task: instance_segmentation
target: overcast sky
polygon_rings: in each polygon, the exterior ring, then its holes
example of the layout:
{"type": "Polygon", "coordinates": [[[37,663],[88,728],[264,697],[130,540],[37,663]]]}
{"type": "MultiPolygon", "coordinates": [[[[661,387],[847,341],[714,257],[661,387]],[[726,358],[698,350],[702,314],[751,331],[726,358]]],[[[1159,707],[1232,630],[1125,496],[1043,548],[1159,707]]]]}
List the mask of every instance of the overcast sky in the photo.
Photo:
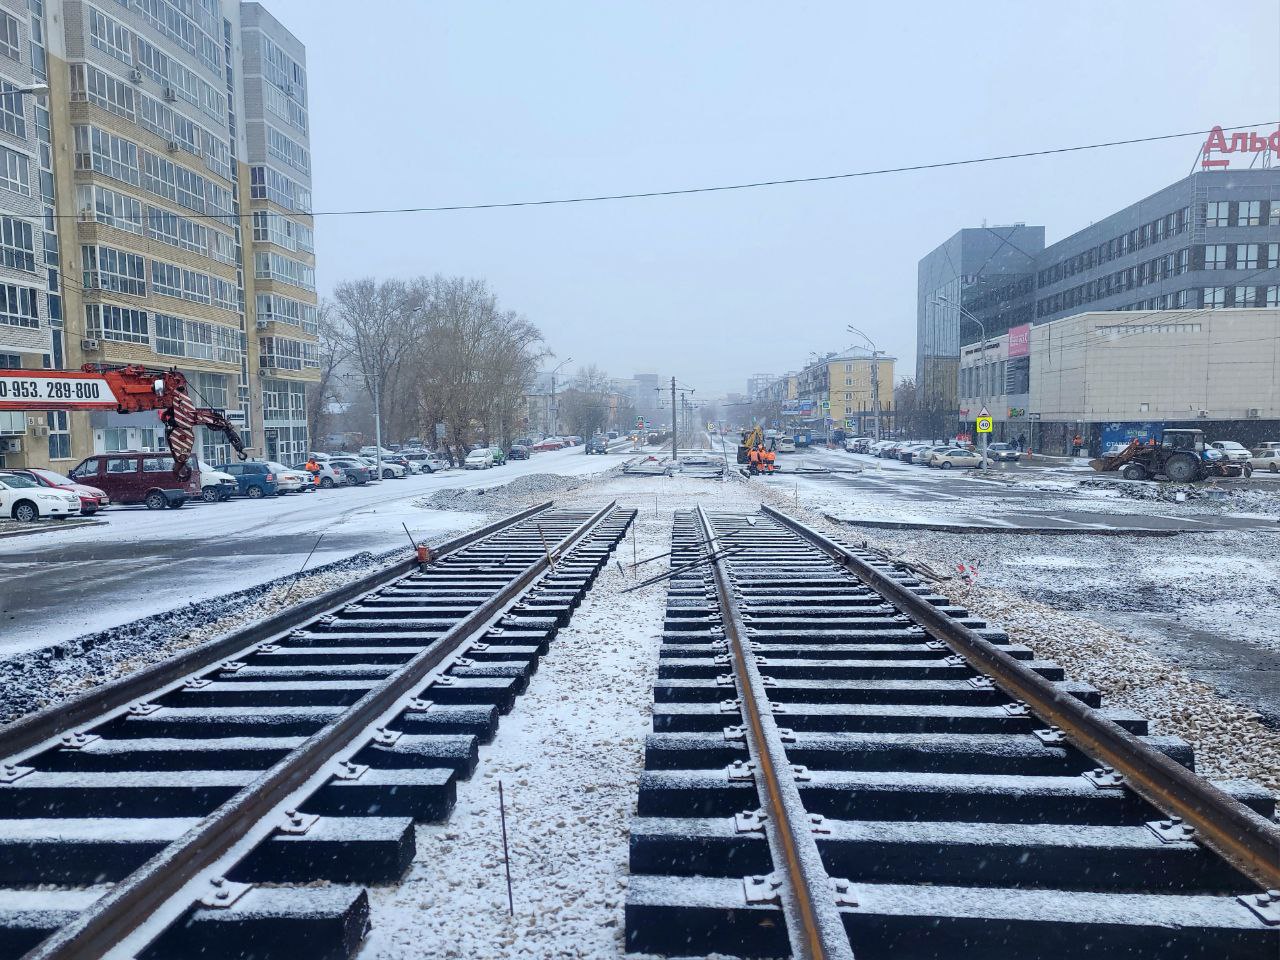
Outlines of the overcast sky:
{"type": "MultiPolygon", "coordinates": [[[[264,0],[308,47],[315,209],[325,211],[566,197],[828,174],[1268,121],[1280,118],[1276,0],[1208,4],[1201,0],[1078,0],[1062,3],[931,0],[891,3],[668,0],[664,2],[435,2],[431,0],[264,0]]],[[[899,374],[913,373],[917,259],[962,226],[1019,222],[1045,224],[1049,243],[1189,173],[1198,142],[1187,140],[961,168],[697,196],[493,211],[317,218],[318,279],[323,293],[347,278],[441,272],[487,278],[505,305],[531,317],[560,359],[599,364],[616,377],[641,372],[673,373],[706,394],[743,390],[749,374],[798,368],[810,351],[845,348],[844,325],[854,322],[900,359],[899,374]]]]}

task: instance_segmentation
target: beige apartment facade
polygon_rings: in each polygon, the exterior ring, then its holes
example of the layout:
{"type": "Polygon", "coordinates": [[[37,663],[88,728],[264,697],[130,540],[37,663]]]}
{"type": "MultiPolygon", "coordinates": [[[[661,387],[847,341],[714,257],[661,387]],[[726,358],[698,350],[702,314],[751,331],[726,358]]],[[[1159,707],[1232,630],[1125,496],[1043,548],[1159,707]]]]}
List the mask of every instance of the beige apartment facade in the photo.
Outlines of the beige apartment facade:
{"type": "MultiPolygon", "coordinates": [[[[289,460],[305,454],[307,389],[318,377],[315,355],[316,308],[305,53],[299,41],[257,4],[207,0],[43,0],[49,93],[34,105],[47,109],[49,183],[37,183],[45,201],[42,256],[48,277],[48,351],[24,351],[22,366],[73,369],[87,363],[176,367],[187,376],[195,404],[221,409],[241,428],[252,455],[289,460]]],[[[45,414],[27,414],[26,435],[2,451],[5,465],[68,469],[90,452],[163,447],[163,430],[156,414],[45,414]],[[67,429],[67,442],[49,440],[39,427],[46,416],[67,429]]],[[[232,457],[223,435],[199,428],[196,448],[203,459],[217,463],[232,457]]],[[[0,188],[0,215],[15,202],[0,188]]],[[[5,329],[0,324],[0,357],[4,356],[5,329]]],[[[35,156],[43,175],[43,151],[35,156]]]]}

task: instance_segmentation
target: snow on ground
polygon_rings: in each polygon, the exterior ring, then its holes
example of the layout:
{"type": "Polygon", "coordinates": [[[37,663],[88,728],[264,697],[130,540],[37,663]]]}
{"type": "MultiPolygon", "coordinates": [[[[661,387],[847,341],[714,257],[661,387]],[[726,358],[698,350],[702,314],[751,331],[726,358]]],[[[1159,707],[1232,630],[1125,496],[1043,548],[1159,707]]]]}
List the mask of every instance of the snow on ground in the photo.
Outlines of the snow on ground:
{"type": "MultiPolygon", "coordinates": [[[[665,582],[624,595],[619,591],[637,582],[616,563],[631,563],[633,546],[629,535],[566,629],[562,630],[511,715],[503,718],[493,745],[482,747],[480,765],[470,781],[459,784],[458,805],[447,824],[418,827],[418,856],[406,880],[394,887],[371,892],[373,930],[361,959],[416,957],[471,958],[590,958],[622,956],[629,833],[643,760],[644,737],[651,729],[651,706],[666,596],[665,582]],[[506,798],[515,914],[509,917],[502,853],[497,784],[501,780],[506,798]]],[[[756,508],[745,484],[670,478],[620,478],[591,482],[574,501],[595,508],[616,497],[620,506],[638,508],[635,549],[641,559],[669,551],[673,510],[696,504],[756,508]]],[[[641,567],[646,577],[668,569],[664,559],[641,567]]]]}
{"type": "Polygon", "coordinates": [[[972,587],[955,577],[935,585],[940,591],[1008,632],[1011,638],[1062,664],[1069,678],[1089,682],[1104,693],[1104,704],[1134,708],[1152,721],[1152,732],[1185,737],[1196,749],[1198,771],[1212,777],[1254,779],[1280,796],[1280,710],[1276,709],[1280,665],[1263,630],[1244,631],[1225,618],[1220,598],[1217,611],[1199,609],[1204,597],[1228,597],[1248,610],[1252,622],[1275,623],[1280,617],[1280,579],[1269,539],[1259,538],[1254,554],[1240,559],[1235,534],[1204,534],[1162,539],[1099,536],[979,535],[860,528],[834,521],[773,489],[764,489],[764,500],[842,541],[886,550],[897,559],[923,563],[940,572],[953,571],[960,561],[978,567],[978,579],[972,587]],[[1170,618],[1202,623],[1221,645],[1219,656],[1234,667],[1235,677],[1183,667],[1189,649],[1164,643],[1133,611],[1154,608],[1170,612],[1170,618]],[[1096,618],[1079,609],[1082,595],[1095,600],[1107,595],[1120,607],[1096,618]],[[1167,553],[1163,574],[1175,573],[1180,562],[1185,576],[1172,584],[1149,577],[1150,569],[1161,570],[1158,550],[1167,553]],[[1192,552],[1202,555],[1199,563],[1187,559],[1192,552]],[[1257,657],[1250,656],[1250,644],[1257,644],[1257,657]],[[1214,617],[1197,620],[1197,612],[1214,617]]]}
{"type": "Polygon", "coordinates": [[[218,597],[299,571],[314,548],[309,567],[349,558],[360,551],[379,553],[409,545],[405,527],[418,539],[438,537],[474,524],[473,516],[425,509],[415,502],[446,489],[488,487],[545,474],[576,478],[606,471],[622,462],[618,456],[587,456],[577,447],[543,453],[490,470],[454,470],[346,488],[257,500],[238,499],[218,504],[192,503],[179,510],[149,511],[140,507],[113,507],[103,513],[107,525],[44,532],[0,541],[0,655],[11,655],[69,640],[176,607],[218,597]]]}

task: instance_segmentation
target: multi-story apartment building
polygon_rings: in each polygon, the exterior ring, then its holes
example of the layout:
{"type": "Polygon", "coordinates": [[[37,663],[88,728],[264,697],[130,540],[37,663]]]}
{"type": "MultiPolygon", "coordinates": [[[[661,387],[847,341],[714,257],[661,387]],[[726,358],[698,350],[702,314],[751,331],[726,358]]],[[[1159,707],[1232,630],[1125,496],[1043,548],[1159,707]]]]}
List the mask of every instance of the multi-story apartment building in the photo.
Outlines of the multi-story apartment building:
{"type": "Polygon", "coordinates": [[[295,458],[307,450],[307,386],[318,378],[316,348],[317,314],[309,136],[308,89],[304,46],[257,2],[240,4],[243,52],[244,120],[249,170],[247,207],[252,217],[251,237],[246,237],[246,298],[252,305],[258,349],[248,360],[261,396],[260,410],[263,446],[270,459],[295,458]]]}
{"type": "MultiPolygon", "coordinates": [[[[195,404],[223,409],[242,429],[251,452],[279,460],[306,450],[306,385],[314,379],[316,312],[305,63],[303,46],[258,4],[223,0],[33,0],[17,35],[27,72],[9,75],[21,84],[47,70],[49,94],[29,105],[34,143],[26,155],[31,185],[11,198],[0,180],[0,209],[13,208],[33,225],[30,248],[15,246],[13,261],[29,274],[31,294],[14,296],[15,309],[31,308],[41,321],[26,334],[23,366],[75,367],[85,362],[179,368],[188,378],[195,404]]],[[[6,462],[67,467],[89,452],[163,447],[163,428],[154,414],[49,414],[30,415],[22,449],[5,451],[6,462]]],[[[196,447],[204,460],[222,461],[232,452],[222,435],[199,428],[196,447]]],[[[0,55],[8,23],[0,17],[0,55]]]]}

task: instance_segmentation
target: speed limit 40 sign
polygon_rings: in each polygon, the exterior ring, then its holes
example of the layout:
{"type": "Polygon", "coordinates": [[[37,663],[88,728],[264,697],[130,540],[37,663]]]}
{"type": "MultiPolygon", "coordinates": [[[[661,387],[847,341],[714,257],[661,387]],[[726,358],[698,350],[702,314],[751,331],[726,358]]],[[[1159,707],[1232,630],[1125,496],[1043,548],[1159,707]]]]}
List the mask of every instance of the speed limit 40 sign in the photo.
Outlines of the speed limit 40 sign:
{"type": "Polygon", "coordinates": [[[976,419],[976,432],[984,434],[988,434],[992,432],[993,426],[993,419],[989,416],[981,416],[976,419]]]}

